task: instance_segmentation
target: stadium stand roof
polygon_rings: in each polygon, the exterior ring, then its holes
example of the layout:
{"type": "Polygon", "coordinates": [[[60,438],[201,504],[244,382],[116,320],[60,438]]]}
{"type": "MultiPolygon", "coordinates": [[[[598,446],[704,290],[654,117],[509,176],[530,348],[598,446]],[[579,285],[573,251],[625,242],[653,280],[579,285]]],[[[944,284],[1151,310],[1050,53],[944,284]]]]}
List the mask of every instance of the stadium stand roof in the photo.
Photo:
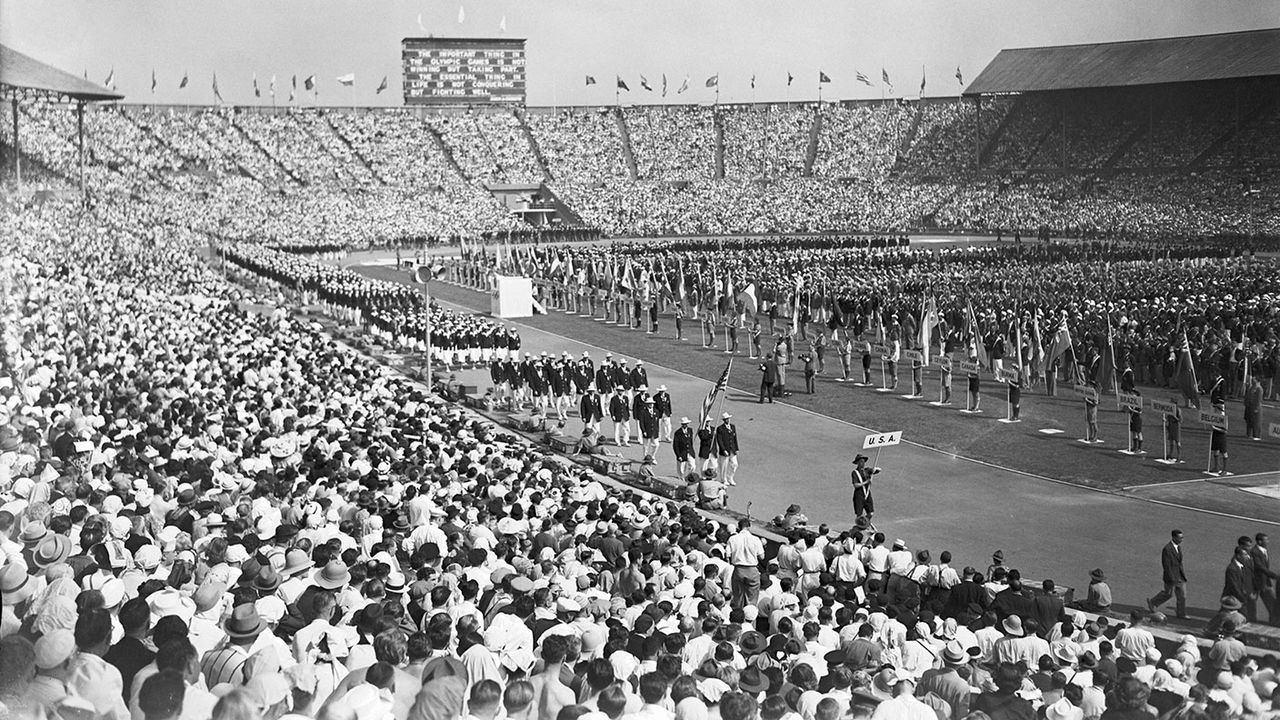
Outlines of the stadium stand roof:
{"type": "Polygon", "coordinates": [[[964,95],[1117,87],[1245,78],[1280,75],[1280,32],[1280,28],[1219,34],[1077,45],[1008,49],[1002,50],[965,89],[964,95]]]}
{"type": "Polygon", "coordinates": [[[118,100],[124,97],[103,86],[47,64],[4,45],[0,45],[0,90],[7,96],[25,91],[36,93],[59,95],[87,102],[118,100]]]}

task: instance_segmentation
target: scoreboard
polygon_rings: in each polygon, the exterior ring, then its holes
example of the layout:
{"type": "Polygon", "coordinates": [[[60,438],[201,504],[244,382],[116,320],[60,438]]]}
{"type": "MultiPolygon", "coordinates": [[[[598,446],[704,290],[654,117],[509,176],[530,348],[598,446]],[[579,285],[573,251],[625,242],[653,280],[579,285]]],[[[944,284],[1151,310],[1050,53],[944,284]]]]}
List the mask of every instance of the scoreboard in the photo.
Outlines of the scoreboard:
{"type": "Polygon", "coordinates": [[[500,38],[403,38],[402,42],[403,86],[405,104],[452,104],[525,103],[525,40],[500,38]]]}

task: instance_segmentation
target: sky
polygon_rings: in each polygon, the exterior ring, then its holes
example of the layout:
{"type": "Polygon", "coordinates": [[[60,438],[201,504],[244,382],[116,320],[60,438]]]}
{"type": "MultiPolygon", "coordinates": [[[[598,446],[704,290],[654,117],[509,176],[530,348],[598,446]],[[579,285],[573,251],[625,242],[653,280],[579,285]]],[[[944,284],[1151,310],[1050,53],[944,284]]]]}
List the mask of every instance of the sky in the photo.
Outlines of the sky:
{"type": "Polygon", "coordinates": [[[927,96],[958,95],[957,67],[967,83],[1003,48],[1114,41],[1280,27],[1280,3],[1276,0],[347,0],[0,0],[0,43],[100,83],[110,75],[127,102],[212,104],[215,72],[222,97],[230,104],[272,104],[266,87],[277,76],[277,102],[285,105],[290,77],[316,76],[319,95],[299,93],[299,105],[401,105],[400,40],[408,36],[526,38],[528,105],[613,105],[616,74],[632,89],[620,94],[622,103],[713,103],[717,93],[704,85],[708,76],[719,75],[721,103],[816,99],[819,70],[832,79],[821,88],[824,99],[878,98],[889,91],[880,84],[882,68],[890,76],[897,97],[918,97],[923,73],[927,96]],[[335,77],[354,73],[354,87],[340,87],[335,77]],[[256,72],[263,96],[255,99],[251,81],[256,72]],[[639,88],[642,73],[656,90],[651,94],[639,88]],[[374,90],[386,75],[390,89],[379,96],[374,90]],[[873,80],[875,88],[857,83],[857,71],[873,80]],[[665,72],[670,90],[665,99],[658,92],[665,72]],[[675,91],[687,75],[691,89],[680,96],[675,91]],[[187,89],[177,88],[184,72],[191,77],[187,89]],[[596,85],[585,86],[585,75],[595,76],[596,85]],[[788,71],[797,78],[788,88],[788,71]],[[150,90],[154,70],[158,88],[150,90]]]}

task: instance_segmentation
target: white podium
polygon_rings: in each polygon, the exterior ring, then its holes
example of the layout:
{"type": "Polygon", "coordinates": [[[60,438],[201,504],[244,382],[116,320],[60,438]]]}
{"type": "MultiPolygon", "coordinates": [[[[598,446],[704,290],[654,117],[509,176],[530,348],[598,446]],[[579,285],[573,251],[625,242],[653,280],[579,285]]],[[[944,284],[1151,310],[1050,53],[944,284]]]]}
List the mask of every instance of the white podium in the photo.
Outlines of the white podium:
{"type": "Polygon", "coordinates": [[[533,295],[531,278],[512,276],[496,276],[495,289],[491,297],[491,313],[494,317],[503,319],[531,317],[533,313],[533,295]]]}

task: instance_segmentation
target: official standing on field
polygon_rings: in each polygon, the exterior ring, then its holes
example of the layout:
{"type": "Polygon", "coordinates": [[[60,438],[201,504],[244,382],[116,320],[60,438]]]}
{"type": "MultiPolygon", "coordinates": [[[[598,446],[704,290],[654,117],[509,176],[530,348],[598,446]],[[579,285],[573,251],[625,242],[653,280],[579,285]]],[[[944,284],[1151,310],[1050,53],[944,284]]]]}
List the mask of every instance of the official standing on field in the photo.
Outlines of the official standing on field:
{"type": "Polygon", "coordinates": [[[681,417],[681,427],[676,430],[672,441],[673,449],[677,462],[678,475],[683,479],[695,472],[693,459],[694,453],[694,437],[689,417],[681,417]]]}

